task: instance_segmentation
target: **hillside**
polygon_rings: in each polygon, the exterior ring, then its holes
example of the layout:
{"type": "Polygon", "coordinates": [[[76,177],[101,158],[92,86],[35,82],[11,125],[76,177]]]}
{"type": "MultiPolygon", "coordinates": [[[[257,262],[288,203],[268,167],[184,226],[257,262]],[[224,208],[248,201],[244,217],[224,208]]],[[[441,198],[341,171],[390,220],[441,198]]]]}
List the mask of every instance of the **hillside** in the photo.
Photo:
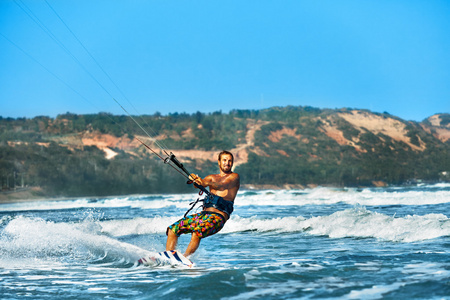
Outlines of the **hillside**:
{"type": "Polygon", "coordinates": [[[14,185],[40,187],[43,195],[61,196],[102,195],[133,193],[183,192],[192,191],[191,187],[186,186],[182,177],[162,163],[135,138],[140,139],[154,149],[159,151],[156,141],[175,154],[191,171],[204,175],[216,171],[216,156],[220,150],[227,149],[235,153],[235,170],[241,174],[243,186],[298,187],[310,184],[346,186],[363,186],[404,183],[417,180],[438,181],[448,181],[450,168],[450,114],[437,114],[419,123],[404,120],[386,113],[380,114],[364,110],[342,109],[337,110],[290,106],[258,110],[234,110],[227,114],[219,112],[204,114],[199,112],[195,114],[145,115],[134,117],[155,139],[151,139],[127,116],[115,116],[103,113],[94,115],[77,115],[68,113],[52,118],[42,116],[31,119],[0,118],[0,173],[3,191],[10,190],[14,185]]]}

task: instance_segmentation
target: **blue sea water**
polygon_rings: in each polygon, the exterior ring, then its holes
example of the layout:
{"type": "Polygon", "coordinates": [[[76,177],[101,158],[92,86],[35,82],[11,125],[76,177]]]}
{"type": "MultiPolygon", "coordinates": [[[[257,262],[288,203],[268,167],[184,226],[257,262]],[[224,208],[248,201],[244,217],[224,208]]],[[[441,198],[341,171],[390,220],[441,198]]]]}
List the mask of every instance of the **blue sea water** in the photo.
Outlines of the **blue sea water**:
{"type": "MultiPolygon", "coordinates": [[[[5,299],[450,299],[450,184],[401,187],[354,189],[319,188],[303,190],[281,190],[241,191],[236,200],[235,211],[221,232],[202,241],[199,250],[191,257],[196,265],[193,269],[165,266],[146,267],[136,265],[137,259],[146,254],[165,250],[165,228],[183,215],[197,195],[146,195],[103,198],[84,198],[60,201],[39,201],[0,205],[0,298],[5,299]]],[[[181,236],[179,247],[183,252],[189,240],[189,236],[181,236]]]]}

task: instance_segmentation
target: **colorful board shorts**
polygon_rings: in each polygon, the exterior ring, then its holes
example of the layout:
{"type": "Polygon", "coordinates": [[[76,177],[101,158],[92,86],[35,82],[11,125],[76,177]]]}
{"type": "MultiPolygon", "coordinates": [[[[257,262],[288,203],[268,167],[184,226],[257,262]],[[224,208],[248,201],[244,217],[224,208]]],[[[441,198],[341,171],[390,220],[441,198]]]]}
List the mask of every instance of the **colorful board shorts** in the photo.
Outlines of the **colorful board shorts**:
{"type": "Polygon", "coordinates": [[[223,227],[225,223],[224,217],[217,213],[211,212],[203,212],[190,215],[185,217],[176,222],[167,228],[174,232],[178,237],[182,234],[192,233],[195,232],[199,238],[204,238],[208,236],[212,235],[220,231],[223,227]]]}

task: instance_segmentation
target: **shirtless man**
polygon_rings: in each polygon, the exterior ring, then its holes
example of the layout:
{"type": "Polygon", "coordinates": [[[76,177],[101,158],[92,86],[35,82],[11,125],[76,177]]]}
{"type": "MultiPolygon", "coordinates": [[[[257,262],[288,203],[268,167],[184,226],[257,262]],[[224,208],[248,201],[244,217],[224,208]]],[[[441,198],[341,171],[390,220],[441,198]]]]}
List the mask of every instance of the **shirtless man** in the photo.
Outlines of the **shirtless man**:
{"type": "Polygon", "coordinates": [[[234,160],[233,155],[227,151],[222,151],[219,155],[218,162],[220,173],[207,176],[203,179],[197,175],[191,173],[190,179],[195,181],[196,184],[209,188],[213,198],[205,198],[203,212],[187,216],[176,222],[167,228],[167,236],[166,250],[175,250],[179,236],[182,234],[192,233],[190,242],[184,254],[186,257],[191,255],[198,249],[201,239],[219,232],[229,218],[233,210],[234,201],[240,186],[240,179],[237,173],[232,172],[232,168],[234,160]]]}

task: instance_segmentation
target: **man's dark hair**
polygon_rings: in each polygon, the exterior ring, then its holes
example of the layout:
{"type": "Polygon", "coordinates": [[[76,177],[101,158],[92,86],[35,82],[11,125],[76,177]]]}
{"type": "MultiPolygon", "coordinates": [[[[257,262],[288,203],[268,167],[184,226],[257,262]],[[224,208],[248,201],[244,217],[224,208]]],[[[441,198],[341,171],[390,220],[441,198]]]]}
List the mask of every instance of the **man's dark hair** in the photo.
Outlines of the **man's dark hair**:
{"type": "Polygon", "coordinates": [[[226,154],[231,156],[232,158],[233,163],[234,161],[234,157],[232,153],[228,151],[224,150],[221,152],[220,153],[218,157],[218,159],[220,162],[222,155],[226,155],[226,154]]]}

